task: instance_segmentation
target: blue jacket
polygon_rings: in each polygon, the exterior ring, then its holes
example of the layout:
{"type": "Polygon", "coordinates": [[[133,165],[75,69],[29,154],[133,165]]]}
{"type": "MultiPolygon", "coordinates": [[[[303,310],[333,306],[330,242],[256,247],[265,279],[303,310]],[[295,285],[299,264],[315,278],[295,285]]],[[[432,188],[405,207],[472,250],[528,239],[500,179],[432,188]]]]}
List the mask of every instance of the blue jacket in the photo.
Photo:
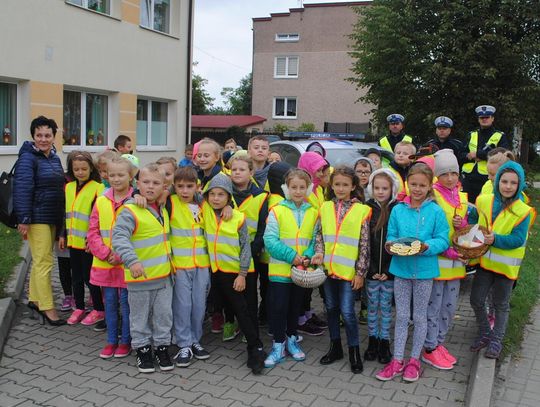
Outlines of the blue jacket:
{"type": "Polygon", "coordinates": [[[388,227],[387,242],[394,241],[399,238],[412,237],[416,238],[428,246],[427,250],[414,256],[392,256],[389,272],[395,276],[407,279],[428,279],[435,278],[440,275],[437,256],[449,247],[449,226],[443,210],[432,199],[426,199],[419,208],[412,208],[407,202],[402,202],[393,207],[390,217],[388,227]]]}
{"type": "Polygon", "coordinates": [[[36,148],[32,141],[25,141],[21,147],[15,169],[13,196],[14,207],[18,223],[23,224],[50,224],[61,226],[65,209],[64,186],[65,182],[64,173],[60,159],[53,148],[48,157],[36,148]]]}

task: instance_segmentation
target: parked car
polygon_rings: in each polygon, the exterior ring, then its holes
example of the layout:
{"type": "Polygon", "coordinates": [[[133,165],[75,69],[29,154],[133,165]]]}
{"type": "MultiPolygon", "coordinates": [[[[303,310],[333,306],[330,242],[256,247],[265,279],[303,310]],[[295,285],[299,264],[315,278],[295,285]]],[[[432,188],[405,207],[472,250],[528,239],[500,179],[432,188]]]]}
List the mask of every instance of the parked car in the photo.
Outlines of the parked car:
{"type": "Polygon", "coordinates": [[[305,152],[308,145],[316,141],[320,143],[326,151],[326,159],[332,166],[343,165],[348,165],[352,167],[357,160],[363,155],[365,151],[371,148],[377,149],[381,152],[382,156],[390,161],[393,159],[393,154],[383,149],[375,143],[357,141],[326,139],[318,139],[312,138],[292,141],[283,140],[270,143],[270,149],[279,153],[284,161],[296,167],[301,154],[305,152]]]}

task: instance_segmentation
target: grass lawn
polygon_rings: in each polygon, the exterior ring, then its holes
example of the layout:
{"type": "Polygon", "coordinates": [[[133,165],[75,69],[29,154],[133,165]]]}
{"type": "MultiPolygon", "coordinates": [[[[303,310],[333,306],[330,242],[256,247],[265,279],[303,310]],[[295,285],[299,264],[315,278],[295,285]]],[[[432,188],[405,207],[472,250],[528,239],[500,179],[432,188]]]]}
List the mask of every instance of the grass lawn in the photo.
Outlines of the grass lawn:
{"type": "Polygon", "coordinates": [[[9,228],[2,224],[0,224],[0,294],[0,298],[4,297],[4,285],[11,275],[14,267],[21,261],[21,257],[19,257],[19,251],[22,244],[22,240],[17,230],[9,228]]]}
{"type": "MultiPolygon", "coordinates": [[[[525,257],[522,264],[517,285],[511,297],[511,306],[509,320],[506,335],[504,341],[503,355],[514,355],[518,353],[523,339],[523,331],[526,324],[530,323],[530,312],[537,302],[540,290],[539,287],[539,270],[538,266],[540,263],[540,217],[533,226],[527,245],[525,257]]],[[[531,203],[535,206],[537,212],[540,212],[540,189],[531,189],[526,191],[531,199],[531,203]]]]}

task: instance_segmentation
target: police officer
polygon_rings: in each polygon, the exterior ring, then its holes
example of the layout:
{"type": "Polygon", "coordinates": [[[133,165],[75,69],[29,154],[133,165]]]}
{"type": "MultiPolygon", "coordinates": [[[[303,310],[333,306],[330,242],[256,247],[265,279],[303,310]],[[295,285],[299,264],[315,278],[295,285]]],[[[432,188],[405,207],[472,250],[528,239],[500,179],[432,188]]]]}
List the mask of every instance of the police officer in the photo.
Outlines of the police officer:
{"type": "Polygon", "coordinates": [[[387,120],[389,129],[389,134],[381,138],[378,143],[381,147],[393,153],[396,144],[402,141],[407,141],[412,143],[413,140],[411,136],[405,134],[403,130],[404,128],[404,116],[400,114],[394,113],[387,116],[387,120]]]}
{"type": "Polygon", "coordinates": [[[469,202],[474,203],[482,187],[488,178],[487,165],[487,155],[489,151],[496,147],[511,148],[510,141],[504,133],[498,130],[493,127],[495,107],[488,105],[480,105],[475,110],[480,125],[479,129],[470,132],[461,152],[459,158],[462,163],[463,191],[468,193],[469,202]]]}
{"type": "Polygon", "coordinates": [[[436,150],[451,149],[457,158],[461,152],[463,148],[463,143],[459,140],[455,138],[451,135],[453,127],[453,120],[445,116],[441,116],[436,118],[434,122],[436,129],[436,137],[430,140],[427,144],[436,146],[436,150]]]}

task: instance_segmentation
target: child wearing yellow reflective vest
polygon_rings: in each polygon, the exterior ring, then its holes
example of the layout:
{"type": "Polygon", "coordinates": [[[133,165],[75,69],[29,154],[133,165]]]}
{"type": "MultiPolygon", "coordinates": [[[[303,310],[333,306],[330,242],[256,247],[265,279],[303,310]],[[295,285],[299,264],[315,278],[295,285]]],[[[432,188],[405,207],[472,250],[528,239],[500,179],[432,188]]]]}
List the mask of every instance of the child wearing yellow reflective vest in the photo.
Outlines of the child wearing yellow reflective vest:
{"type": "Polygon", "coordinates": [[[270,331],[274,337],[272,350],[265,362],[265,367],[273,367],[284,360],[287,351],[295,361],[303,361],[306,356],[298,344],[297,326],[299,313],[302,307],[306,289],[294,284],[291,279],[291,266],[306,266],[310,258],[313,264],[320,264],[322,260],[322,253],[315,255],[314,247],[316,234],[318,211],[305,201],[311,187],[311,178],[306,171],[299,169],[291,169],[286,175],[283,187],[285,199],[271,209],[268,216],[264,239],[266,249],[270,255],[269,272],[269,313],[270,331]]]}
{"type": "Polygon", "coordinates": [[[476,352],[487,347],[485,354],[487,358],[498,358],[502,348],[502,342],[506,330],[509,312],[509,303],[513,285],[518,278],[520,266],[525,253],[529,230],[535,219],[536,213],[534,209],[523,202],[520,198],[525,186],[525,174],[523,168],[516,162],[508,161],[499,168],[494,181],[494,194],[483,194],[477,197],[476,210],[472,210],[469,216],[469,223],[478,223],[488,228],[489,233],[485,235],[485,243],[489,244],[490,248],[480,259],[480,264],[475,275],[471,291],[470,301],[479,326],[479,334],[469,349],[476,352]],[[494,329],[490,328],[485,306],[485,302],[490,290],[495,310],[495,320],[494,329]]]}
{"type": "Polygon", "coordinates": [[[155,357],[161,371],[173,370],[174,366],[168,352],[171,341],[171,331],[173,326],[172,309],[171,305],[173,293],[171,274],[173,267],[171,260],[171,251],[169,239],[170,226],[168,212],[156,202],[165,189],[165,176],[156,163],[145,165],[140,171],[137,185],[140,195],[146,199],[147,208],[142,208],[129,201],[124,206],[123,210],[118,214],[112,236],[113,251],[120,256],[125,266],[124,277],[127,285],[130,316],[131,345],[137,352],[137,368],[140,373],[155,373],[152,345],[155,349],[155,357]]]}
{"type": "Polygon", "coordinates": [[[68,167],[67,172],[69,177],[74,180],[66,184],[65,191],[66,214],[65,231],[67,238],[61,237],[58,243],[61,249],[66,245],[70,250],[70,258],[72,273],[73,294],[75,299],[76,308],[66,322],[72,326],[80,322],[84,325],[92,325],[104,319],[104,307],[100,287],[90,284],[90,273],[93,257],[90,253],[86,252],[87,245],[86,238],[89,226],[89,221],[93,205],[97,197],[102,194],[104,187],[100,182],[99,172],[89,152],[74,151],[69,154],[67,159],[68,167]],[[85,316],[85,301],[84,284],[89,288],[94,308],[89,314],[85,316]]]}
{"type": "Polygon", "coordinates": [[[212,283],[215,289],[231,307],[242,331],[247,340],[248,360],[247,365],[255,375],[262,372],[265,354],[263,350],[263,345],[259,337],[256,309],[256,298],[257,282],[251,252],[249,234],[245,214],[235,209],[232,210],[232,216],[230,220],[225,220],[222,216],[224,208],[230,205],[233,192],[232,183],[229,177],[221,173],[216,175],[210,180],[204,193],[205,201],[202,208],[203,223],[212,272],[212,283]]]}
{"type": "Polygon", "coordinates": [[[324,283],[325,299],[331,343],[329,351],[319,360],[321,364],[326,365],[343,358],[343,353],[340,334],[340,323],[339,318],[341,314],[346,330],[351,371],[356,374],[361,373],[363,369],[359,345],[358,323],[354,307],[355,299],[355,292],[363,286],[364,276],[369,267],[370,257],[370,244],[369,221],[372,212],[370,207],[363,204],[364,196],[359,177],[351,167],[340,166],[335,168],[330,178],[330,187],[329,196],[331,200],[324,203],[319,210],[321,228],[317,236],[317,250],[324,250],[324,266],[328,273],[328,277],[324,283]]]}
{"type": "MultiPolygon", "coordinates": [[[[455,248],[451,247],[438,256],[440,276],[434,279],[427,312],[427,333],[421,360],[440,370],[448,370],[452,369],[457,360],[445,347],[445,338],[453,320],[459,297],[460,282],[466,275],[465,264],[466,260],[461,258],[455,248]]],[[[436,201],[445,213],[446,219],[449,226],[449,240],[455,231],[467,225],[468,200],[466,193],[459,191],[459,166],[457,158],[451,149],[438,150],[434,155],[434,173],[438,179],[433,186],[433,190],[436,201]]]]}

